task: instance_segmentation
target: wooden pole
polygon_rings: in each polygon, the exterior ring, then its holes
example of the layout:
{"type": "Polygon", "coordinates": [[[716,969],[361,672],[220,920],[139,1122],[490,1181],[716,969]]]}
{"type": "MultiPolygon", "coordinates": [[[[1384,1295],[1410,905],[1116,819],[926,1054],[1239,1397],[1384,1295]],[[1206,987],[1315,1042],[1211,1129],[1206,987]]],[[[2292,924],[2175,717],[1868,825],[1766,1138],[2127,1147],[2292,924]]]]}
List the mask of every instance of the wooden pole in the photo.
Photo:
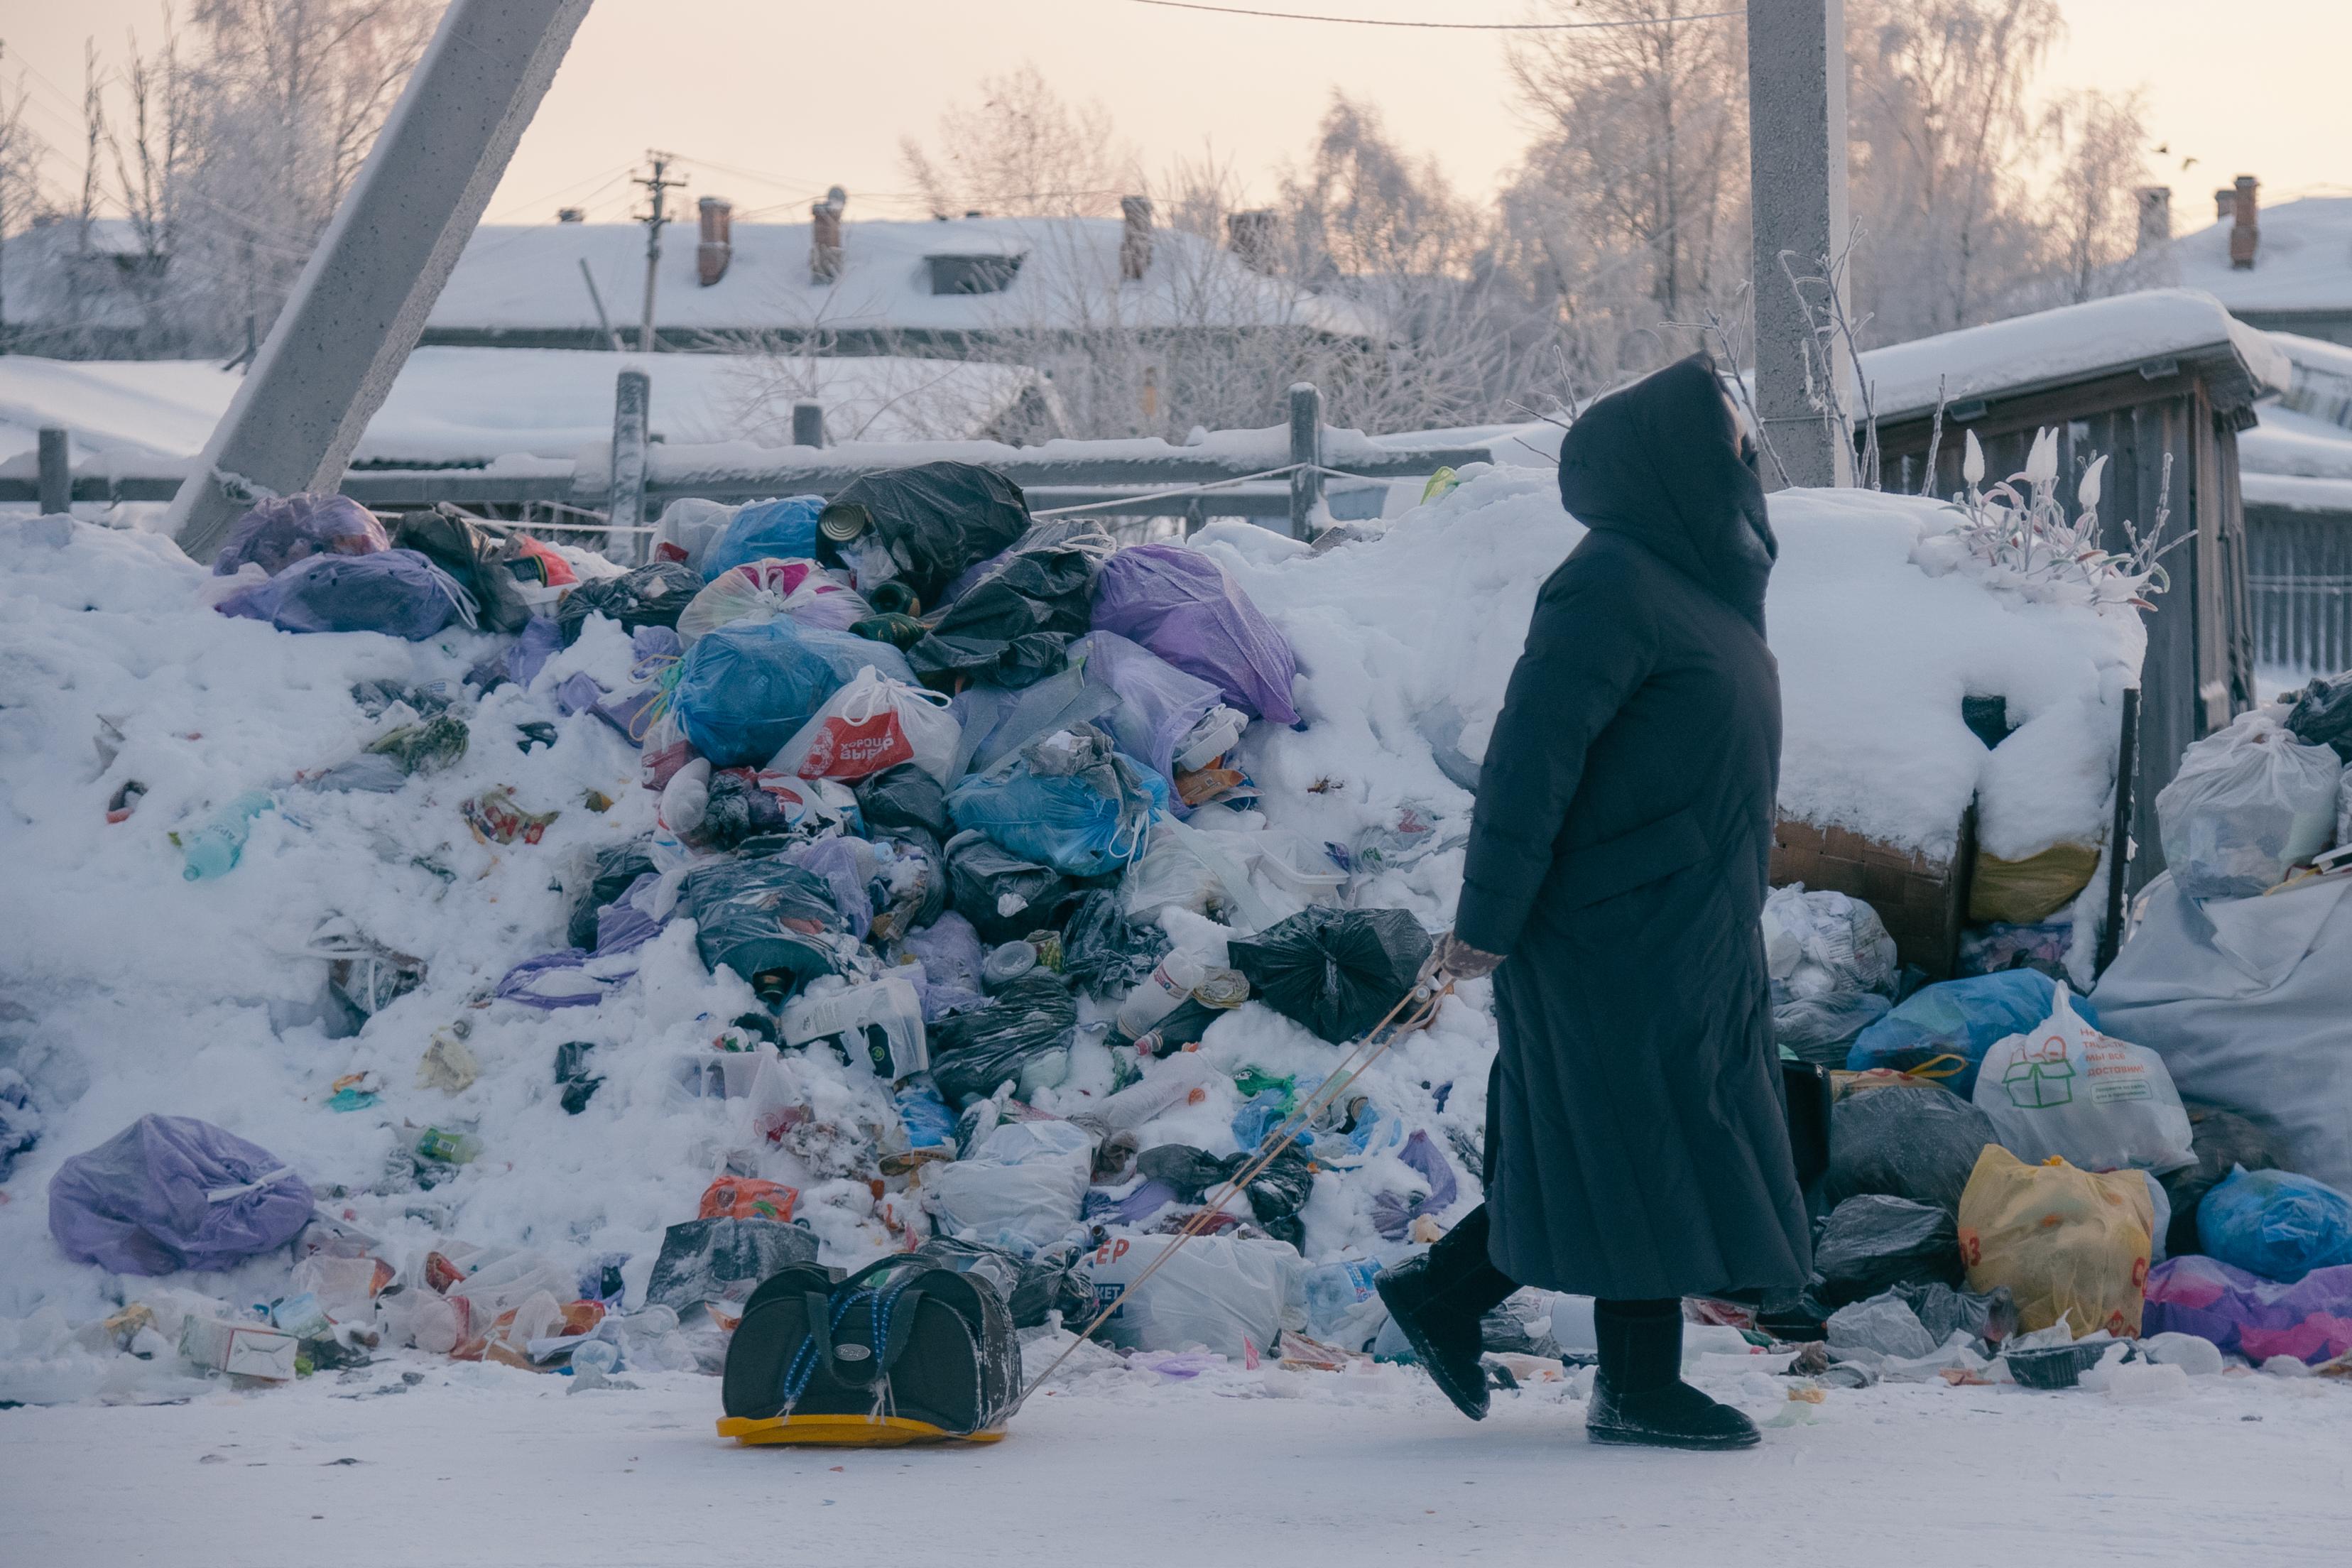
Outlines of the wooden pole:
{"type": "Polygon", "coordinates": [[[1320,394],[1313,384],[1302,382],[1291,386],[1288,398],[1289,462],[1299,465],[1318,465],[1295,468],[1290,477],[1290,532],[1293,539],[1307,539],[1314,510],[1322,499],[1324,477],[1318,469],[1322,460],[1320,394]]]}
{"type": "Polygon", "coordinates": [[[69,513],[71,499],[71,480],[68,431],[60,427],[42,427],[37,434],[38,511],[44,515],[69,513]]]}
{"type": "Polygon", "coordinates": [[[2116,804],[2108,847],[2108,879],[2105,922],[2096,952],[2095,969],[2101,973],[2114,960],[2122,941],[2130,861],[2133,858],[2131,830],[2135,814],[2140,690],[2137,687],[2124,689],[2115,788],[2116,804]]]}

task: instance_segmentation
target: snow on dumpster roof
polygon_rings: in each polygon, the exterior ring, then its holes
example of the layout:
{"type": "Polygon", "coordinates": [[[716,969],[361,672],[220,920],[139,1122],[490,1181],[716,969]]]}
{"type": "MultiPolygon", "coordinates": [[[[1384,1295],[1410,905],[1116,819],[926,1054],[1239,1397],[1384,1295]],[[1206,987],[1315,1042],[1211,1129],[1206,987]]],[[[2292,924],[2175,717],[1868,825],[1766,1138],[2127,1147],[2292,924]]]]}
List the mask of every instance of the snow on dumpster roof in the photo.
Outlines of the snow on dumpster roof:
{"type": "Polygon", "coordinates": [[[2018,394],[2125,372],[2164,358],[2233,361],[2247,383],[2246,396],[2286,389],[2292,378],[2292,362],[2269,334],[2234,320],[2213,296],[2183,288],[2144,290],[2029,314],[1867,351],[1860,356],[1860,371],[1871,387],[1881,425],[1932,416],[1941,394],[1949,403],[2018,394]]]}

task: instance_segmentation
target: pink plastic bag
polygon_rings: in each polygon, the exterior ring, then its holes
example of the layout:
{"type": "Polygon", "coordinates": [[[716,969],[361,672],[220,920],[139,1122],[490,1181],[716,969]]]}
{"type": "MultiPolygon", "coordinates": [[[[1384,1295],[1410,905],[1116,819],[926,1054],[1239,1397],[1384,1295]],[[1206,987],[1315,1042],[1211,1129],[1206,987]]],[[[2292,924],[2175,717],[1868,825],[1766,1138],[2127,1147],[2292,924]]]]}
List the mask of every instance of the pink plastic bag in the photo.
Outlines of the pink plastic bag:
{"type": "Polygon", "coordinates": [[[872,615],[871,605],[840,576],[807,560],[762,559],[724,571],[702,589],[679,615],[677,630],[683,642],[690,645],[715,628],[739,621],[768,621],[788,615],[803,626],[841,631],[872,615]]]}

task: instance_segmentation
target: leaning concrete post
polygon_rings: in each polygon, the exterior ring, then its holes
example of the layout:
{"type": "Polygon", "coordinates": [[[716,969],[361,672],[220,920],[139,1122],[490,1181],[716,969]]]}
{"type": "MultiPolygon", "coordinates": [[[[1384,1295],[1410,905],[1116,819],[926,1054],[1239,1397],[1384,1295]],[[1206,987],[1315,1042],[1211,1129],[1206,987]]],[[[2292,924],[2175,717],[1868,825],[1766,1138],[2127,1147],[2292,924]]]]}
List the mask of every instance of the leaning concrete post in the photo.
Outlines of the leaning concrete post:
{"type": "MultiPolygon", "coordinates": [[[[1820,274],[1823,257],[1842,254],[1848,245],[1844,0],[1747,0],[1753,241],[1752,272],[1757,409],[1790,484],[1834,487],[1853,483],[1853,453],[1807,398],[1807,357],[1816,324],[1791,288],[1788,273],[1820,274]]],[[[1827,343],[1834,395],[1853,406],[1853,366],[1843,341],[1827,343]]],[[[1780,476],[1768,458],[1762,466],[1768,486],[1780,488],[1780,476]]]]}
{"type": "Polygon", "coordinates": [[[432,40],[204,453],[172,504],[166,527],[194,559],[208,560],[248,500],[262,494],[334,489],[357,441],[382,404],[588,8],[590,0],[452,0],[432,40]]]}

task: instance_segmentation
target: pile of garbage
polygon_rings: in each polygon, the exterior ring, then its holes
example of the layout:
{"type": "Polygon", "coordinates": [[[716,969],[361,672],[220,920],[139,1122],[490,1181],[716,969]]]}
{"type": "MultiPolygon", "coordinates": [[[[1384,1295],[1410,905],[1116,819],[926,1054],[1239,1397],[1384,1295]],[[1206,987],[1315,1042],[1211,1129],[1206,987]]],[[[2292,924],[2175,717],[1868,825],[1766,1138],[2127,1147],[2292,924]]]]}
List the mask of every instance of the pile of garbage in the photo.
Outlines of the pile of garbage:
{"type": "MultiPolygon", "coordinates": [[[[106,997],[0,1016],[0,1181],[25,1168],[0,1226],[41,1208],[56,1254],[0,1294],[0,1399],[176,1398],[212,1377],[277,1381],[395,1353],[496,1362],[603,1388],[642,1370],[718,1370],[746,1298],[780,1268],[913,1255],[988,1282],[1030,1333],[1073,1330],[1139,1279],[1100,1335],[1119,1352],[1339,1369],[1412,1357],[1371,1289],[1377,1269],[1434,1240],[1477,1201],[1492,1022],[1472,984],[1328,1105],[1317,1091],[1412,985],[1455,892],[1468,808],[1440,762],[1399,763],[1423,797],[1381,794],[1387,758],[1327,731],[1427,730],[1427,713],[1320,710],[1362,671],[1313,668],[1246,588],[1321,563],[1271,534],[1126,543],[1085,517],[1032,517],[1017,487],[984,469],[938,463],[864,478],[836,497],[670,506],[646,563],[629,568],[441,510],[384,522],[335,497],[257,506],[202,583],[120,536],[74,529],[55,599],[170,629],[168,656],[276,700],[251,725],[222,700],[202,725],[130,711],[132,686],[84,646],[104,803],[74,848],[122,932],[187,993],[223,997],[196,1064],[94,1076],[47,1036],[104,1027],[106,997]],[[190,1073],[235,1072],[269,1051],[305,1091],[206,1098],[210,1120],[178,1114],[190,1073]],[[212,921],[231,935],[179,958],[152,936],[212,921]],[[126,890],[167,855],[176,874],[146,901],[126,890]],[[1296,1132],[1244,1192],[1230,1179],[1296,1132]],[[1145,1279],[1187,1226],[1204,1232],[1145,1279]]],[[[1897,1378],[2130,1389],[2244,1362],[2325,1365],[2352,1351],[2352,1082],[2337,1066],[2352,937],[2315,757],[2352,727],[2349,677],[2201,743],[2158,808],[2173,872],[2093,994],[2029,963],[1923,986],[1867,902],[1797,886],[1773,893],[1762,933],[1784,1057],[1832,1068],[1813,1281],[1786,1300],[1690,1301],[1692,1354],[1752,1352],[1817,1384],[1897,1378]]],[[[1591,1302],[1525,1290],[1487,1320],[1489,1366],[1502,1384],[1592,1360],[1591,1302]]]]}
{"type": "MultiPolygon", "coordinates": [[[[1175,542],[1124,543],[1090,519],[1031,518],[1019,489],[990,470],[940,462],[862,479],[835,498],[669,507],[647,563],[626,570],[443,510],[383,522],[340,497],[295,497],[253,509],[199,592],[222,615],[291,633],[378,632],[437,651],[462,676],[355,684],[363,742],[186,816],[170,834],[186,880],[234,891],[249,852],[320,838],[344,813],[408,829],[424,810],[461,838],[402,868],[429,888],[537,879],[561,913],[539,950],[467,983],[362,914],[324,922],[306,944],[328,981],[314,1026],[348,1066],[321,1083],[311,1115],[383,1131],[382,1173],[332,1181],[210,1121],[153,1112],[56,1167],[46,1190],[51,1237],[66,1257],[114,1276],[107,1332],[18,1324],[18,1356],[174,1349],[184,1370],[275,1379],[396,1349],[573,1373],[717,1365],[745,1297],[781,1267],[919,1252],[995,1282],[1024,1327],[1078,1321],[1215,1201],[1203,1233],[1105,1325],[1115,1346],[1253,1357],[1337,1318],[1316,1310],[1341,1279],[1360,1354],[1381,1326],[1361,1310],[1370,1272],[1476,1200],[1475,1103],[1443,1114],[1486,1023],[1457,1017],[1306,1125],[1290,1125],[1344,1053],[1411,992],[1432,946],[1422,917],[1359,902],[1366,869],[1394,871],[1447,839],[1413,812],[1336,845],[1269,826],[1244,760],[1253,730],[1298,724],[1291,646],[1213,556],[1175,542]],[[657,1245],[624,1251],[502,1214],[506,1239],[468,1238],[480,1175],[563,1141],[625,1137],[605,1113],[694,1124],[685,1171],[700,1197],[657,1221],[657,1245]],[[1280,1133],[1292,1141],[1244,1193],[1228,1180],[1280,1133]],[[635,776],[608,789],[579,783],[615,758],[635,776]]],[[[42,1097],[0,1079],[31,1140],[42,1097]]],[[[144,784],[112,803],[118,825],[142,816],[144,784]]]]}

